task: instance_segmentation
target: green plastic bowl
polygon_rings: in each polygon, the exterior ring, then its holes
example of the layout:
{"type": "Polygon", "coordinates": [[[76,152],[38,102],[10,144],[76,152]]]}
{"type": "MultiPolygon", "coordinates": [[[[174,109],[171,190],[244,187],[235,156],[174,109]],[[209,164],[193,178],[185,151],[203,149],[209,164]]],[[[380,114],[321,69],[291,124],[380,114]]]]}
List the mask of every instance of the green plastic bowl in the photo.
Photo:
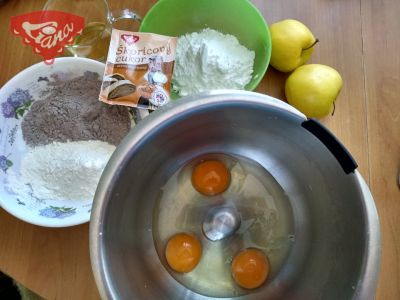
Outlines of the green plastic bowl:
{"type": "MultiPolygon", "coordinates": [[[[246,85],[245,89],[250,91],[255,89],[262,79],[267,69],[270,60],[271,52],[271,40],[269,30],[266,22],[261,14],[255,6],[249,0],[160,0],[151,8],[144,18],[139,29],[142,32],[149,32],[171,36],[180,36],[187,33],[196,32],[208,27],[226,34],[230,34],[236,37],[240,43],[249,49],[255,51],[255,60],[253,70],[253,75],[251,81],[246,85]]],[[[172,93],[172,99],[178,98],[179,95],[172,93]]]]}

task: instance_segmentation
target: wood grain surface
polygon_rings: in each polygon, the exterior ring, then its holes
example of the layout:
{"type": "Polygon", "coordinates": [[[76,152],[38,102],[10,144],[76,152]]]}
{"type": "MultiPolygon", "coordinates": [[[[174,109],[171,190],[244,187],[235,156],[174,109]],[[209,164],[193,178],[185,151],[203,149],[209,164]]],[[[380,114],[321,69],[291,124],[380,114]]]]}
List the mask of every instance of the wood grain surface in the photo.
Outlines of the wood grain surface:
{"type": "Polygon", "coordinates": [[[383,247],[381,274],[377,295],[379,299],[400,299],[400,181],[400,59],[400,36],[399,32],[400,24],[400,2],[396,0],[382,0],[380,1],[363,1],[361,10],[362,20],[363,44],[365,73],[365,97],[367,104],[368,147],[370,170],[369,182],[375,199],[380,217],[383,247]]]}
{"type": "MultiPolygon", "coordinates": [[[[335,115],[324,118],[323,123],[331,129],[351,152],[359,164],[359,170],[369,184],[375,199],[380,217],[383,243],[381,273],[376,298],[380,300],[400,299],[400,207],[400,191],[397,180],[400,169],[400,36],[398,31],[400,27],[400,2],[396,0],[296,0],[253,0],[270,24],[282,19],[295,18],[306,24],[320,40],[310,62],[331,65],[343,75],[344,87],[337,101],[335,115]]],[[[88,237],[88,224],[62,229],[43,228],[22,222],[0,209],[0,269],[47,299],[95,299],[99,298],[90,267],[88,237]]],[[[33,54],[30,47],[23,45],[19,39],[12,36],[8,29],[10,16],[41,9],[44,4],[43,0],[10,0],[0,8],[0,86],[23,69],[41,60],[39,56],[33,54]]],[[[284,100],[283,88],[286,75],[270,68],[257,90],[284,100]]],[[[133,1],[109,0],[112,9],[133,8],[143,16],[155,1],[141,0],[133,1]]]]}

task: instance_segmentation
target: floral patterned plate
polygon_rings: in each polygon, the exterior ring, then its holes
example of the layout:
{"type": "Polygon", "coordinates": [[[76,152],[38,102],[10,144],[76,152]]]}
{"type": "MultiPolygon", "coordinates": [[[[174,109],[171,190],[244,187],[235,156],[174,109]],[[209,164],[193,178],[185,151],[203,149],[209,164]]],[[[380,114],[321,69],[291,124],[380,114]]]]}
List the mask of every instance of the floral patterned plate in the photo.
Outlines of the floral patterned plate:
{"type": "Polygon", "coordinates": [[[27,148],[22,136],[21,123],[33,102],[38,99],[41,92],[48,88],[48,83],[52,81],[54,76],[67,79],[83,75],[87,71],[95,72],[102,76],[104,71],[104,64],[90,59],[69,57],[56,59],[52,66],[41,63],[36,64],[24,70],[15,76],[0,89],[0,203],[1,207],[16,217],[32,224],[49,227],[63,227],[76,225],[89,221],[92,204],[92,200],[71,201],[43,200],[37,199],[23,189],[12,183],[11,173],[18,175],[20,171],[21,159],[26,152],[27,148]]]}

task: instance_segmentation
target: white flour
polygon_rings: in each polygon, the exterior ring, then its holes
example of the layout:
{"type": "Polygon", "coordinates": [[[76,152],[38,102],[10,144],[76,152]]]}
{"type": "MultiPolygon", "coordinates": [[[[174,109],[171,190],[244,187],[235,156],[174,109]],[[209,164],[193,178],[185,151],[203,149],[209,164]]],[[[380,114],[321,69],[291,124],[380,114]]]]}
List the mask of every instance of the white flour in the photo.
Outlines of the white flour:
{"type": "Polygon", "coordinates": [[[115,149],[115,147],[105,142],[97,141],[78,141],[80,142],[55,143],[31,148],[23,158],[21,166],[21,176],[18,178],[19,184],[30,185],[34,197],[44,200],[92,200],[101,174],[110,157],[115,149]]]}
{"type": "Polygon", "coordinates": [[[183,96],[207,90],[227,88],[236,89],[244,89],[245,85],[251,80],[255,55],[254,51],[250,51],[245,47],[239,44],[237,38],[231,35],[226,35],[214,30],[208,28],[198,33],[192,33],[179,37],[176,52],[176,59],[173,76],[173,88],[183,96]]]}

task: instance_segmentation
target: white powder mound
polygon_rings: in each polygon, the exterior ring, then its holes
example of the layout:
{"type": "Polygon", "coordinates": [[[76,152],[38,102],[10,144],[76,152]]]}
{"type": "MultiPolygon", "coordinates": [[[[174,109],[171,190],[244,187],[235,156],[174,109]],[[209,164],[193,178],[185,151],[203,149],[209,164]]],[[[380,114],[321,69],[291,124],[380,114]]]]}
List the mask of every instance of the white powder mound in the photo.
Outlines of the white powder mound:
{"type": "Polygon", "coordinates": [[[172,82],[174,89],[182,96],[193,94],[203,91],[215,89],[244,89],[245,85],[250,82],[252,76],[255,53],[240,44],[236,37],[207,28],[198,33],[193,33],[187,34],[178,38],[176,53],[176,58],[172,82]]]}
{"type": "Polygon", "coordinates": [[[32,190],[33,196],[39,199],[58,200],[92,200],[99,180],[103,170],[116,147],[102,141],[78,141],[80,142],[54,143],[43,146],[38,146],[29,150],[22,160],[20,182],[29,185],[32,190]]]}

